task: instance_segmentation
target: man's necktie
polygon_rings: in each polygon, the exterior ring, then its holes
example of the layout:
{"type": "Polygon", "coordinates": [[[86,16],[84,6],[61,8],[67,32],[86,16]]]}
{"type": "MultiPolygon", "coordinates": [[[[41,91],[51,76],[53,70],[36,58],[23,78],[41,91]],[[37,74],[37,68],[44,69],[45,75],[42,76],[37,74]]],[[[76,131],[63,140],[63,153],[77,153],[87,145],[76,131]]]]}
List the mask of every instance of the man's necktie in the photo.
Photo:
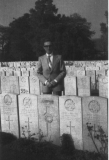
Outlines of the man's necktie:
{"type": "Polygon", "coordinates": [[[52,57],[50,56],[48,56],[49,68],[52,69],[52,63],[50,58],[52,57]]]}

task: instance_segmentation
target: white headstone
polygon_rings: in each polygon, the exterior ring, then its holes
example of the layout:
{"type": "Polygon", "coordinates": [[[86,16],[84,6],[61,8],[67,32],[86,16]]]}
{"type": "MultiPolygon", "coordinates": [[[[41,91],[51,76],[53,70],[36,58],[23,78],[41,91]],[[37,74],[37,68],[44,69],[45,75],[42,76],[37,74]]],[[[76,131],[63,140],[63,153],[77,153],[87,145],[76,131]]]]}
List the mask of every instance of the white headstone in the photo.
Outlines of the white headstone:
{"type": "Polygon", "coordinates": [[[95,67],[89,66],[91,67],[86,67],[86,70],[99,70],[99,67],[95,67]]]}
{"type": "Polygon", "coordinates": [[[105,70],[100,70],[96,71],[96,79],[102,76],[105,76],[105,70]]]}
{"type": "Polygon", "coordinates": [[[2,93],[1,88],[1,75],[0,78],[0,95],[2,93]]]}
{"type": "Polygon", "coordinates": [[[12,69],[8,69],[6,72],[6,76],[13,76],[13,70],[12,69]]]}
{"type": "Polygon", "coordinates": [[[37,74],[36,69],[35,71],[32,67],[30,71],[30,76],[36,76],[36,72],[37,74]]]}
{"type": "Polygon", "coordinates": [[[85,76],[85,70],[77,70],[77,77],[81,76],[85,76]]]}
{"type": "Polygon", "coordinates": [[[76,81],[76,77],[70,76],[66,76],[64,79],[65,95],[77,95],[77,90],[76,81]]]}
{"type": "Polygon", "coordinates": [[[39,129],[41,133],[44,137],[43,139],[49,141],[53,141],[53,143],[59,145],[60,143],[60,134],[59,117],[59,111],[58,100],[58,96],[46,95],[41,95],[39,96],[38,97],[38,104],[39,120],[39,129]]]}
{"type": "Polygon", "coordinates": [[[99,96],[108,98],[108,77],[107,76],[104,76],[100,77],[98,81],[99,81],[99,96]]]}
{"type": "Polygon", "coordinates": [[[21,63],[20,61],[20,67],[22,68],[26,68],[26,61],[22,61],[21,63]]]}
{"type": "Polygon", "coordinates": [[[91,77],[91,90],[95,90],[95,70],[87,70],[86,72],[86,76],[91,77]]]}
{"type": "Polygon", "coordinates": [[[17,99],[16,95],[4,93],[2,94],[0,94],[0,100],[1,116],[1,127],[3,132],[6,132],[11,133],[17,136],[18,138],[19,136],[18,121],[17,105],[17,99]]]}
{"type": "Polygon", "coordinates": [[[2,70],[2,68],[0,68],[0,76],[5,76],[5,71],[2,70]]]}
{"type": "Polygon", "coordinates": [[[98,70],[100,71],[96,71],[96,87],[98,91],[99,89],[99,78],[103,76],[105,76],[105,70],[98,70]]]}
{"type": "Polygon", "coordinates": [[[78,96],[90,96],[90,77],[85,76],[83,77],[77,77],[77,82],[78,92],[78,96]]]}
{"type": "Polygon", "coordinates": [[[14,71],[14,76],[21,76],[21,73],[20,68],[19,70],[14,70],[13,73],[14,71]]]}
{"type": "Polygon", "coordinates": [[[76,149],[83,149],[82,132],[82,121],[81,104],[81,99],[80,97],[72,96],[60,96],[59,98],[60,114],[60,133],[61,135],[65,133],[68,134],[70,134],[72,136],[74,143],[76,149]]]}
{"type": "Polygon", "coordinates": [[[20,76],[19,79],[20,90],[20,94],[28,94],[29,92],[29,82],[28,77],[24,76],[20,76]]]}
{"type": "Polygon", "coordinates": [[[87,150],[93,152],[91,151],[95,151],[97,152],[96,148],[93,142],[94,139],[95,144],[100,152],[100,147],[102,147],[101,144],[94,136],[98,136],[96,135],[101,133],[99,132],[98,132],[100,125],[106,134],[107,134],[108,131],[107,126],[107,100],[108,99],[99,97],[95,96],[97,97],[84,97],[82,98],[83,114],[83,138],[84,150],[87,150]],[[91,132],[91,129],[89,133],[89,131],[88,132],[87,125],[89,126],[89,130],[91,126],[93,127],[92,130],[91,132]],[[91,138],[91,134],[93,138],[93,141],[91,138]]]}
{"type": "Polygon", "coordinates": [[[77,72],[76,67],[72,66],[68,67],[70,66],[66,66],[67,76],[77,76],[77,72]]]}
{"type": "Polygon", "coordinates": [[[32,77],[29,77],[29,80],[30,84],[29,82],[30,86],[30,94],[40,95],[40,90],[39,81],[38,77],[34,76],[30,76],[32,77]]]}
{"type": "Polygon", "coordinates": [[[37,96],[28,94],[23,94],[18,96],[19,102],[19,111],[20,127],[20,136],[24,138],[24,137],[29,138],[38,138],[38,117],[37,102],[37,96]]]}
{"type": "Polygon", "coordinates": [[[1,87],[2,93],[6,93],[19,94],[19,86],[18,77],[16,76],[1,76],[1,87]]]}
{"type": "Polygon", "coordinates": [[[20,66],[20,62],[14,62],[15,69],[16,68],[20,68],[21,64],[20,66]]]}
{"type": "Polygon", "coordinates": [[[23,70],[21,71],[22,75],[23,76],[29,76],[29,71],[27,70],[23,70]]]}

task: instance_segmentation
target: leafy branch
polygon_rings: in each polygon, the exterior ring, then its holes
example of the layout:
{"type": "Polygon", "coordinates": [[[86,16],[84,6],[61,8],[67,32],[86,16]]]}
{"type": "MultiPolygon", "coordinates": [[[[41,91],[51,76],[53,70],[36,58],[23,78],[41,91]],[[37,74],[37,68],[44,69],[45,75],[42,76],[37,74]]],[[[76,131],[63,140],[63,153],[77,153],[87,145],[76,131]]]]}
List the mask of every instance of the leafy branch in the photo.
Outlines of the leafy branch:
{"type": "Polygon", "coordinates": [[[107,136],[102,128],[103,127],[98,125],[95,131],[95,123],[93,127],[93,125],[90,124],[92,123],[86,123],[88,131],[89,131],[89,136],[90,136],[95,147],[98,153],[102,153],[105,154],[107,150],[108,144],[108,136],[107,136]],[[95,144],[95,139],[99,141],[101,145],[100,150],[99,152],[99,150],[96,143],[95,144]]]}

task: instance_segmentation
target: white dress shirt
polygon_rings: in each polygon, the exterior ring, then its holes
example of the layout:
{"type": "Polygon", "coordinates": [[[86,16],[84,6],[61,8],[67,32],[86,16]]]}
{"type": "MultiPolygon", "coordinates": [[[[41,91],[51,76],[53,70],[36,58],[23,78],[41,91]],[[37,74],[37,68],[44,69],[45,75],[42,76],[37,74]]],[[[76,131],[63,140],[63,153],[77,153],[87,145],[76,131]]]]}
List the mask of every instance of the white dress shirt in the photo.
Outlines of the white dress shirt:
{"type": "MultiPolygon", "coordinates": [[[[50,54],[46,53],[47,57],[50,56],[50,59],[52,65],[53,63],[53,53],[50,54]]],[[[55,79],[54,80],[57,84],[57,80],[55,79]]],[[[46,79],[45,84],[46,86],[47,81],[46,79]]],[[[50,66],[49,65],[49,67],[50,67],[50,66]]]]}
{"type": "Polygon", "coordinates": [[[46,52],[47,57],[50,56],[50,60],[52,64],[53,62],[53,54],[47,54],[46,52]]]}

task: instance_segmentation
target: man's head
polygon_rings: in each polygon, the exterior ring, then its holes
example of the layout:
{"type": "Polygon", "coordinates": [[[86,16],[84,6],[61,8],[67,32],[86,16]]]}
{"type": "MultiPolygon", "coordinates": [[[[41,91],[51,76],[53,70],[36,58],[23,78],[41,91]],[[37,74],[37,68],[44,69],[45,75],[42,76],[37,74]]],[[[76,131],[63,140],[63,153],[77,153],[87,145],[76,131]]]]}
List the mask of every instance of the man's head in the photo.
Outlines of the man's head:
{"type": "Polygon", "coordinates": [[[44,50],[45,50],[47,54],[51,54],[53,50],[52,49],[52,44],[51,40],[48,39],[44,41],[44,50]]]}

